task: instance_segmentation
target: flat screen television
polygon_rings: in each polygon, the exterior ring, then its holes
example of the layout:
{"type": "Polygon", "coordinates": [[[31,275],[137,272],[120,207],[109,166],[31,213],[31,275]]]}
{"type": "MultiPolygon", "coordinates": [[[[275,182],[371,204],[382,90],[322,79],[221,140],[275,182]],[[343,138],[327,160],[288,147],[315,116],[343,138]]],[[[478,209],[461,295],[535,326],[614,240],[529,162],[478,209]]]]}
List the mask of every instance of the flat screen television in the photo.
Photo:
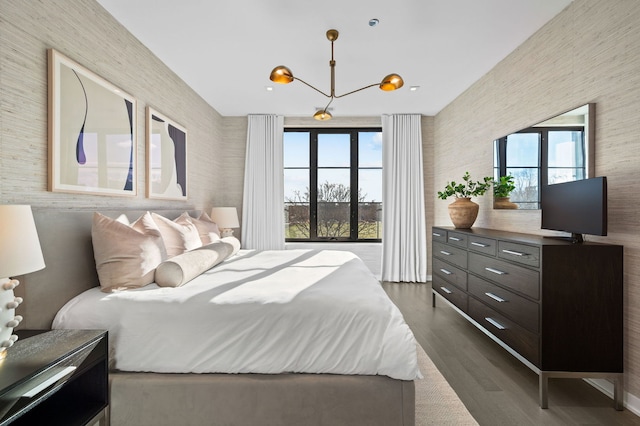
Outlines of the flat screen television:
{"type": "Polygon", "coordinates": [[[583,234],[607,236],[607,184],[606,177],[595,177],[592,178],[544,186],[541,191],[541,206],[542,212],[541,229],[562,231],[571,233],[571,237],[566,237],[573,242],[578,243],[583,241],[583,234]]]}

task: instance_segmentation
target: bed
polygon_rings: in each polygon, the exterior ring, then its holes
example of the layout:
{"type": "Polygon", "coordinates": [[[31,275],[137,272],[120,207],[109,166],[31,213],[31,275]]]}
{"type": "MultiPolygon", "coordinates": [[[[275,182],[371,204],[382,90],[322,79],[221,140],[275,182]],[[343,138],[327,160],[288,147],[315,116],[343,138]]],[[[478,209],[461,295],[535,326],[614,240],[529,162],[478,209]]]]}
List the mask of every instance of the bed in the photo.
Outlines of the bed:
{"type": "MultiPolygon", "coordinates": [[[[25,325],[29,328],[96,328],[109,330],[112,367],[110,378],[110,418],[113,425],[135,424],[314,425],[413,425],[415,421],[415,397],[413,380],[419,377],[413,334],[371,273],[357,257],[345,252],[302,250],[259,252],[242,250],[180,287],[161,287],[154,283],[122,292],[104,293],[99,290],[91,242],[91,212],[57,212],[33,210],[48,268],[23,277],[25,325]]],[[[183,212],[162,211],[162,216],[175,217],[183,212]]],[[[109,212],[108,216],[115,217],[122,212],[109,212]]],[[[143,212],[126,212],[131,217],[143,212]]]]}

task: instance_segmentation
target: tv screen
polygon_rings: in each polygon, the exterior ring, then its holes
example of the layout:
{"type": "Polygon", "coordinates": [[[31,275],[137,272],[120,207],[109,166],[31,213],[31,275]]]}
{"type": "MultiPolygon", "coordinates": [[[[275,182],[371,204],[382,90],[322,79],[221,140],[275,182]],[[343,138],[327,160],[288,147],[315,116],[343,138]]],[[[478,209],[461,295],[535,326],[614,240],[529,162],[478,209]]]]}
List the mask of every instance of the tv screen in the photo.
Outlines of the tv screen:
{"type": "Polygon", "coordinates": [[[582,234],[598,235],[602,236],[607,235],[607,184],[606,177],[597,177],[581,180],[544,186],[541,192],[542,221],[541,225],[542,229],[562,231],[571,233],[573,242],[582,241],[582,234]]]}

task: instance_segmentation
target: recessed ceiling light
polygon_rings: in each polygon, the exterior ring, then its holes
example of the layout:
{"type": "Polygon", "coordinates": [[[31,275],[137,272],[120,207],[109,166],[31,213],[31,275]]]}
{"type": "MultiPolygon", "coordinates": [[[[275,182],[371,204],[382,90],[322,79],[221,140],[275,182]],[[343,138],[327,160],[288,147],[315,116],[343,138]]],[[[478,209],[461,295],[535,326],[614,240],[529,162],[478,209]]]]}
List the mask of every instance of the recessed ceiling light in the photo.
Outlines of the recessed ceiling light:
{"type": "Polygon", "coordinates": [[[413,92],[418,91],[420,87],[421,86],[410,86],[409,90],[413,92]]]}
{"type": "Polygon", "coordinates": [[[271,86],[265,86],[265,90],[269,92],[273,91],[273,87],[271,86]]]}
{"type": "Polygon", "coordinates": [[[377,18],[373,18],[369,20],[369,26],[374,27],[377,25],[378,25],[379,21],[377,18]]]}

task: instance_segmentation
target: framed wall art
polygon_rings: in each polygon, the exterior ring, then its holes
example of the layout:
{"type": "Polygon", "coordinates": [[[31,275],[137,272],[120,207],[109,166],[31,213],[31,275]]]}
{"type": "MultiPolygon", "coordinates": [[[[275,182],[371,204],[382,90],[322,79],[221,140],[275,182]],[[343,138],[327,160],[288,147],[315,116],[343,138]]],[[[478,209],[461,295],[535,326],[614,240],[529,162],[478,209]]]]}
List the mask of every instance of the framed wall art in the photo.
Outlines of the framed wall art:
{"type": "Polygon", "coordinates": [[[108,195],[136,196],[136,102],[134,98],[102,78],[53,49],[48,50],[49,73],[49,159],[48,190],[53,191],[108,195]]]}
{"type": "Polygon", "coordinates": [[[147,191],[147,197],[154,198],[176,200],[187,200],[187,130],[167,117],[147,106],[146,113],[147,125],[146,123],[147,132],[146,149],[147,157],[146,161],[147,167],[146,173],[147,191]]]}

